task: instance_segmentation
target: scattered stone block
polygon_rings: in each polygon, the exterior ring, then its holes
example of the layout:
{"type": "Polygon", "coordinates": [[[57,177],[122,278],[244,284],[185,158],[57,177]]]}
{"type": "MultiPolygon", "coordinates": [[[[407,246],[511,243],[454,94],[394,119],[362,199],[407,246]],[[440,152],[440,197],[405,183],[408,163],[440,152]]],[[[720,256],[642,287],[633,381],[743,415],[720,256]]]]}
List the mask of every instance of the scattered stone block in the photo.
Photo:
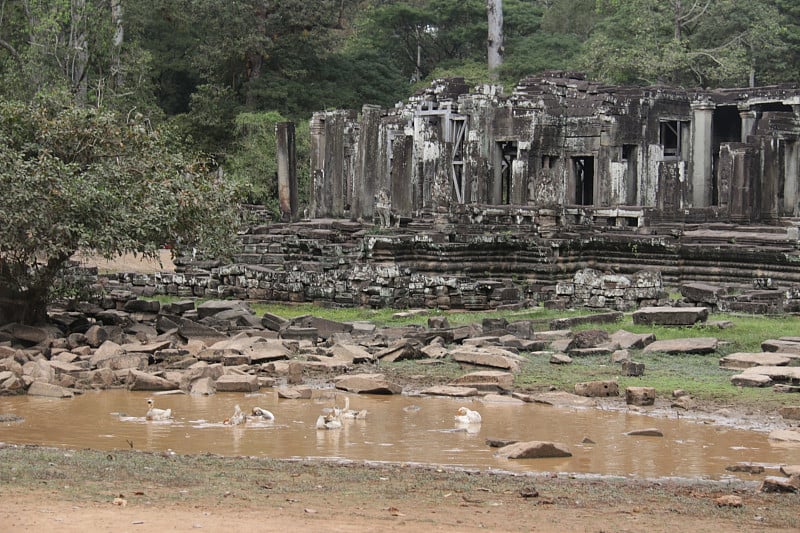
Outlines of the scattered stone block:
{"type": "Polygon", "coordinates": [[[638,406],[649,406],[654,404],[656,395],[655,387],[627,387],[625,392],[626,404],[638,406]]]}
{"type": "Polygon", "coordinates": [[[648,345],[643,349],[643,353],[647,353],[660,352],[673,355],[678,354],[704,354],[713,353],[717,350],[718,344],[718,339],[710,337],[698,337],[696,338],[690,338],[676,339],[656,341],[648,345]]]}
{"type": "Polygon", "coordinates": [[[644,375],[645,369],[645,364],[628,360],[622,362],[621,369],[623,375],[631,377],[639,377],[644,375]]]}
{"type": "Polygon", "coordinates": [[[636,311],[632,314],[633,324],[639,325],[689,326],[699,322],[705,322],[708,317],[709,309],[706,307],[645,307],[636,311]]]}
{"type": "Polygon", "coordinates": [[[219,392],[242,392],[247,393],[259,391],[259,384],[258,377],[254,375],[238,374],[226,374],[219,377],[215,383],[216,390],[219,392]]]}
{"type": "Polygon", "coordinates": [[[575,394],[580,396],[591,397],[604,397],[619,396],[619,389],[618,382],[614,380],[610,380],[608,381],[595,381],[576,383],[575,388],[575,394]]]}
{"type": "Polygon", "coordinates": [[[555,353],[550,356],[549,362],[552,364],[562,365],[565,364],[571,364],[574,360],[569,356],[561,352],[555,353]]]}

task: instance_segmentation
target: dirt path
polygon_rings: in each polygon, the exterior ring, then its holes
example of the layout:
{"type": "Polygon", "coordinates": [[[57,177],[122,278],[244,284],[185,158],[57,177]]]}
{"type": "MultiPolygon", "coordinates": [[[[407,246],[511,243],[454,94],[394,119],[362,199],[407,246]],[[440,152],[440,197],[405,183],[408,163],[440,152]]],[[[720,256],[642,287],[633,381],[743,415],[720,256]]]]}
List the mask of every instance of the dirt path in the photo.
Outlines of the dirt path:
{"type": "Polygon", "coordinates": [[[82,266],[89,267],[97,267],[99,272],[103,273],[116,272],[124,272],[150,274],[156,272],[175,272],[175,266],[172,260],[172,252],[166,248],[159,251],[159,259],[144,259],[140,256],[136,256],[131,254],[127,254],[111,260],[106,260],[101,257],[83,254],[76,254],[72,259],[79,262],[82,266]]]}

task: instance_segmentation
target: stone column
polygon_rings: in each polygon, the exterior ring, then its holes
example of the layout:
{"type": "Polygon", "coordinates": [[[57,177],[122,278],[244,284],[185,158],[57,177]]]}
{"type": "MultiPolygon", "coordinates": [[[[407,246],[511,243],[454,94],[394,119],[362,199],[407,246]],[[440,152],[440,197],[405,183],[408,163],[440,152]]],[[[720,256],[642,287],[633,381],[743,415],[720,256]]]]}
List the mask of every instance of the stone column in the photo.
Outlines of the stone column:
{"type": "Polygon", "coordinates": [[[281,122],[276,124],[276,142],[277,148],[276,153],[277,163],[279,204],[282,221],[297,221],[298,197],[298,189],[296,171],[296,159],[295,126],[293,122],[281,122]]]}
{"type": "Polygon", "coordinates": [[[692,104],[693,117],[692,126],[692,207],[705,207],[710,204],[712,179],[712,150],[713,144],[712,129],[714,104],[709,102],[700,102],[692,104]]]}
{"type": "Polygon", "coordinates": [[[739,113],[741,120],[741,142],[746,144],[748,136],[753,133],[758,115],[758,111],[747,109],[740,109],[739,113]]]}
{"type": "Polygon", "coordinates": [[[798,216],[798,187],[800,171],[800,151],[798,148],[798,139],[787,140],[785,141],[784,166],[785,172],[783,197],[782,215],[793,217],[798,216]]]}

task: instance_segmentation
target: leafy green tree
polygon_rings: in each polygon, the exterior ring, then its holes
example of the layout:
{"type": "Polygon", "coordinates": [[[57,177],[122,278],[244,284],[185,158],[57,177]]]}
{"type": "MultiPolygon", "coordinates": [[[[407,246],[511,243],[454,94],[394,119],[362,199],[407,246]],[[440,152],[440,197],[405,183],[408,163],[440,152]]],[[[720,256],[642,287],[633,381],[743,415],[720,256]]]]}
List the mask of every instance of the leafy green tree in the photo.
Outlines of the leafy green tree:
{"type": "Polygon", "coordinates": [[[547,70],[568,70],[576,68],[582,44],[590,32],[595,17],[594,0],[557,0],[550,2],[535,0],[505,0],[504,7],[506,11],[505,20],[506,54],[501,73],[504,84],[512,86],[523,77],[547,70]]]}
{"type": "Polygon", "coordinates": [[[450,68],[462,62],[486,61],[487,20],[485,0],[411,0],[413,1],[387,2],[363,11],[356,24],[358,45],[362,49],[376,50],[400,71],[403,78],[413,83],[427,79],[436,68],[450,68]]]}
{"type": "Polygon", "coordinates": [[[124,40],[124,12],[122,0],[26,0],[14,1],[0,0],[0,94],[10,98],[29,99],[40,91],[65,90],[70,92],[78,104],[111,106],[125,112],[135,107],[138,112],[153,112],[152,86],[148,75],[150,56],[135,45],[124,40]]]}
{"type": "Polygon", "coordinates": [[[213,171],[206,161],[190,157],[172,144],[169,131],[151,129],[147,120],[133,115],[126,121],[116,114],[91,107],[77,107],[69,96],[41,98],[29,103],[9,101],[0,102],[0,230],[0,322],[38,323],[46,320],[46,309],[54,280],[66,261],[78,250],[88,250],[110,258],[123,253],[135,253],[154,258],[162,245],[196,245],[209,255],[222,256],[232,250],[237,224],[237,190],[213,171]]]}
{"type": "Polygon", "coordinates": [[[614,83],[662,83],[697,86],[745,85],[755,83],[765,69],[762,63],[786,50],[785,29],[780,25],[781,15],[770,2],[741,2],[734,0],[598,0],[603,18],[586,45],[583,64],[594,77],[614,83]]]}

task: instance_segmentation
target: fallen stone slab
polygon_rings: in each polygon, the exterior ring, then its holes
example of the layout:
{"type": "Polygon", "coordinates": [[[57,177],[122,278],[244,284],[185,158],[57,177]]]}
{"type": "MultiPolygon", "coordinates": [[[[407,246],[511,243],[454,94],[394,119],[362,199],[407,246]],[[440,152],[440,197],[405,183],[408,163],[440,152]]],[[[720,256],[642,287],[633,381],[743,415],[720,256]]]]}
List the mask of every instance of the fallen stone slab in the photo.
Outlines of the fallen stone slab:
{"type": "Polygon", "coordinates": [[[292,326],[308,327],[315,328],[320,338],[327,339],[337,333],[350,333],[354,330],[352,324],[335,321],[319,317],[308,315],[309,316],[297,317],[291,321],[292,326]]]}
{"type": "Polygon", "coordinates": [[[429,387],[419,392],[420,394],[427,395],[445,396],[454,397],[468,397],[477,396],[479,393],[478,389],[474,387],[441,385],[429,387]]]}
{"type": "Polygon", "coordinates": [[[572,457],[572,453],[566,445],[561,443],[544,441],[529,441],[527,442],[518,442],[500,448],[495,454],[498,457],[502,457],[512,459],[546,458],[572,457]]]}
{"type": "Polygon", "coordinates": [[[773,352],[763,352],[759,353],[751,352],[736,352],[720,358],[719,363],[720,367],[728,369],[743,369],[758,366],[784,366],[788,365],[792,358],[773,352]]]}
{"type": "Polygon", "coordinates": [[[795,476],[787,478],[785,477],[769,476],[764,479],[760,488],[760,491],[766,493],[797,493],[800,489],[800,477],[795,476]]]}
{"type": "Polygon", "coordinates": [[[70,389],[53,384],[39,381],[35,381],[28,387],[27,394],[33,396],[40,396],[54,398],[71,398],[75,395],[70,389]]]}
{"type": "Polygon", "coordinates": [[[129,390],[134,391],[162,391],[171,390],[179,388],[179,384],[177,382],[160,377],[152,374],[137,370],[132,369],[127,371],[126,383],[129,390]]]}
{"type": "Polygon", "coordinates": [[[768,339],[761,342],[761,349],[767,352],[773,352],[791,354],[795,358],[800,358],[800,340],[796,340],[792,338],[783,338],[779,339],[768,339]]]}
{"type": "Polygon", "coordinates": [[[549,361],[552,364],[560,365],[571,364],[574,360],[569,356],[561,352],[551,354],[549,361]]]}
{"type": "Polygon", "coordinates": [[[619,330],[610,335],[610,343],[617,345],[621,349],[642,349],[656,340],[654,333],[642,333],[640,334],[629,332],[625,330],[619,330]]]}
{"type": "Polygon", "coordinates": [[[689,326],[699,322],[705,322],[708,317],[709,309],[706,307],[645,307],[633,312],[632,317],[634,324],[639,325],[689,326]]]}
{"type": "Polygon", "coordinates": [[[284,399],[312,399],[313,389],[310,387],[280,387],[277,391],[278,397],[284,399]]]}
{"type": "Polygon", "coordinates": [[[597,406],[597,402],[591,398],[578,395],[563,391],[548,392],[535,394],[514,393],[513,396],[521,399],[526,402],[535,403],[557,407],[572,407],[585,408],[597,406]]]}
{"type": "Polygon", "coordinates": [[[333,357],[341,360],[348,361],[352,364],[361,364],[374,362],[375,358],[371,353],[359,345],[350,343],[336,343],[331,347],[330,351],[333,357]]]}
{"type": "Polygon", "coordinates": [[[800,382],[800,367],[786,366],[758,366],[745,369],[741,374],[748,375],[764,375],[770,377],[773,381],[780,382],[786,382],[795,383],[800,382]]]}
{"type": "Polygon", "coordinates": [[[560,318],[552,320],[549,325],[551,330],[567,330],[579,325],[592,324],[606,324],[621,321],[624,315],[621,311],[613,311],[611,312],[595,313],[577,317],[572,317],[560,318]]]}
{"type": "Polygon", "coordinates": [[[771,385],[773,382],[769,376],[761,374],[746,374],[742,373],[730,377],[731,385],[743,387],[765,387],[771,385]]]}
{"type": "Polygon", "coordinates": [[[356,393],[373,394],[400,394],[402,391],[402,387],[387,380],[384,374],[355,374],[355,375],[334,376],[334,386],[338,389],[356,393]]]}
{"type": "Polygon", "coordinates": [[[695,338],[689,338],[675,339],[656,341],[648,345],[643,349],[643,353],[648,353],[659,352],[672,355],[679,354],[706,354],[716,352],[718,345],[718,339],[711,337],[699,337],[695,338]]]}
{"type": "Polygon", "coordinates": [[[800,443],[800,430],[796,429],[779,429],[773,431],[769,433],[768,438],[770,440],[782,442],[800,443]]]}
{"type": "Polygon", "coordinates": [[[18,341],[31,345],[43,343],[55,336],[52,327],[43,327],[33,326],[16,323],[12,323],[3,327],[2,331],[18,341]]]}
{"type": "Polygon", "coordinates": [[[800,465],[783,465],[779,468],[781,473],[788,477],[796,476],[800,476],[800,465]]]}
{"type": "Polygon", "coordinates": [[[374,357],[385,362],[396,362],[404,360],[410,360],[426,358],[428,356],[421,351],[419,341],[408,339],[399,339],[386,348],[376,353],[374,357]]]}
{"type": "Polygon", "coordinates": [[[493,349],[485,348],[475,348],[463,347],[450,351],[450,356],[453,361],[461,363],[498,368],[515,372],[519,371],[519,364],[516,360],[516,354],[497,348],[493,349]]]}
{"type": "Polygon", "coordinates": [[[210,300],[202,303],[196,307],[198,319],[214,316],[224,311],[239,310],[244,310],[252,314],[252,312],[244,301],[238,300],[210,300]]]}
{"type": "Polygon", "coordinates": [[[521,405],[525,403],[524,401],[518,398],[511,396],[507,395],[495,394],[485,394],[479,401],[485,404],[496,404],[517,405],[521,405]]]}
{"type": "Polygon", "coordinates": [[[225,340],[229,337],[223,333],[211,327],[207,326],[186,318],[182,318],[178,327],[178,333],[184,338],[188,340],[193,340],[200,341],[209,346],[219,341],[225,340]]]}
{"type": "Polygon", "coordinates": [[[719,302],[720,298],[726,295],[727,291],[724,287],[700,282],[691,282],[680,285],[680,294],[687,300],[692,302],[715,305],[719,302]]]}
{"type": "Polygon", "coordinates": [[[468,373],[453,380],[450,385],[461,386],[467,386],[482,390],[509,390],[513,387],[514,375],[509,372],[487,370],[468,373]]]}

